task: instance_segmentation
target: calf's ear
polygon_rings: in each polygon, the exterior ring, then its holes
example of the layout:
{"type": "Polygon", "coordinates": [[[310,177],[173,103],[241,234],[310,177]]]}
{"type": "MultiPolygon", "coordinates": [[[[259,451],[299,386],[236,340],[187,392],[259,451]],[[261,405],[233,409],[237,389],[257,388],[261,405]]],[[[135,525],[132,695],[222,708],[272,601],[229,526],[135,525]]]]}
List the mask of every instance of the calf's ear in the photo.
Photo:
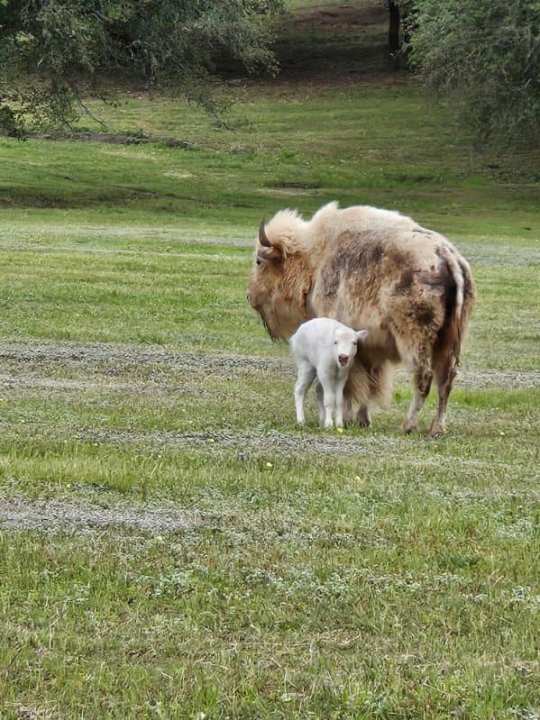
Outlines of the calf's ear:
{"type": "Polygon", "coordinates": [[[356,336],[357,334],[357,340],[359,341],[363,341],[367,338],[368,334],[368,330],[364,330],[366,329],[358,331],[357,330],[356,336]]]}

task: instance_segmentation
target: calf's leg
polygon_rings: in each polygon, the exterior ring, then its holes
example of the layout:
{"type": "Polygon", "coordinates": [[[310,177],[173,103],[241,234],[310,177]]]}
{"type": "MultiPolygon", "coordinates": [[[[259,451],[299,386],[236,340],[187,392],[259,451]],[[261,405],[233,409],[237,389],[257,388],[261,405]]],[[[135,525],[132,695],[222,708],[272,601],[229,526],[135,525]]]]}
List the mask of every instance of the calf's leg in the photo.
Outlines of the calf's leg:
{"type": "Polygon", "coordinates": [[[346,382],[346,378],[337,380],[336,388],[336,392],[335,401],[336,410],[335,423],[337,428],[342,428],[344,423],[344,387],[346,382]]]}
{"type": "Polygon", "coordinates": [[[317,381],[316,388],[316,393],[319,411],[319,420],[320,428],[324,426],[325,417],[324,396],[324,392],[321,383],[317,381]]]}
{"type": "Polygon", "coordinates": [[[298,374],[294,392],[296,412],[297,423],[301,425],[305,424],[304,407],[304,401],[305,395],[314,380],[316,372],[314,368],[307,363],[300,363],[298,366],[298,374]]]}
{"type": "Polygon", "coordinates": [[[323,389],[323,398],[325,415],[324,424],[324,428],[329,429],[333,427],[333,415],[336,403],[336,389],[334,380],[327,375],[321,375],[319,379],[323,389]]]}

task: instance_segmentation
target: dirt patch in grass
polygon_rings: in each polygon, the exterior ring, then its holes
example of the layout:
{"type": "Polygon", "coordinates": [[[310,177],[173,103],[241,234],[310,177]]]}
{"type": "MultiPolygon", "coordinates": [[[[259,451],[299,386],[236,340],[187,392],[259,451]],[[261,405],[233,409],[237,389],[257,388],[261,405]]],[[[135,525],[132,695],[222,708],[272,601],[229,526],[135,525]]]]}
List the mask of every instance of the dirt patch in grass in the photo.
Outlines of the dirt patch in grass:
{"type": "Polygon", "coordinates": [[[141,134],[83,131],[65,132],[50,133],[34,135],[34,139],[44,140],[59,141],[93,142],[117,145],[137,145],[153,143],[156,144],[161,144],[167,147],[189,150],[196,149],[196,147],[193,143],[173,137],[141,134]]]}
{"type": "Polygon", "coordinates": [[[85,532],[118,527],[152,533],[172,533],[184,531],[200,525],[201,517],[194,514],[167,507],[144,507],[125,504],[112,507],[104,507],[64,500],[31,500],[19,497],[0,500],[0,531],[4,530],[18,531],[35,530],[53,533],[68,532],[85,532]]]}
{"type": "Polygon", "coordinates": [[[0,388],[5,391],[11,391],[19,397],[25,395],[35,395],[37,390],[42,398],[58,395],[71,396],[77,395],[83,392],[92,391],[108,394],[121,394],[122,398],[127,395],[134,396],[146,396],[150,398],[158,397],[163,398],[193,396],[199,398],[205,398],[214,397],[213,393],[201,386],[201,382],[184,381],[175,383],[157,379],[149,381],[137,381],[129,382],[112,380],[108,378],[96,378],[95,380],[54,378],[23,375],[17,376],[0,375],[0,388]]]}
{"type": "Polygon", "coordinates": [[[230,376],[232,374],[247,370],[258,371],[283,370],[292,366],[291,361],[272,358],[252,357],[237,355],[217,355],[189,352],[172,352],[157,346],[141,347],[103,343],[88,344],[68,343],[45,343],[39,341],[32,343],[0,342],[0,362],[12,362],[23,363],[29,368],[36,368],[55,364],[67,366],[78,366],[82,368],[101,368],[110,366],[111,375],[134,366],[160,365],[179,370],[201,370],[230,376]]]}
{"type": "Polygon", "coordinates": [[[303,86],[315,89],[340,87],[361,82],[391,83],[403,80],[406,74],[394,72],[393,64],[389,62],[387,43],[388,12],[383,2],[375,0],[353,0],[348,3],[333,4],[323,3],[315,6],[298,8],[287,14],[278,32],[275,47],[282,71],[273,83],[278,86],[302,82],[303,86]]]}
{"type": "Polygon", "coordinates": [[[227,453],[236,451],[238,459],[243,460],[269,455],[288,457],[292,455],[353,455],[362,454],[380,447],[381,451],[396,447],[400,444],[400,438],[372,436],[367,435],[362,438],[353,438],[342,435],[318,435],[308,432],[304,435],[276,431],[262,432],[243,432],[223,431],[201,432],[178,432],[160,431],[143,433],[121,430],[96,429],[74,431],[70,434],[70,438],[88,442],[122,444],[129,443],[203,450],[213,454],[227,453]]]}
{"type": "Polygon", "coordinates": [[[289,186],[282,186],[284,187],[266,188],[262,188],[257,191],[261,194],[272,197],[309,196],[314,196],[323,194],[326,190],[322,189],[312,189],[289,186]]]}
{"type": "MultiPolygon", "coordinates": [[[[221,355],[191,352],[175,352],[159,346],[136,346],[108,343],[53,343],[38,341],[34,343],[0,341],[0,361],[4,366],[4,370],[12,370],[11,374],[4,372],[0,377],[0,383],[3,387],[46,384],[51,388],[62,387],[63,380],[51,380],[38,376],[47,367],[56,366],[82,370],[91,373],[99,372],[111,377],[129,372],[135,367],[154,366],[158,368],[191,372],[199,372],[230,377],[247,372],[271,372],[294,375],[293,363],[290,358],[273,358],[226,354],[221,355]]],[[[533,388],[540,386],[540,371],[474,370],[459,371],[456,385],[473,388],[500,387],[506,389],[533,388]]],[[[397,383],[408,383],[408,375],[401,369],[396,376],[397,383]]],[[[126,390],[142,389],[141,384],[126,383],[126,390]]],[[[85,380],[79,382],[79,388],[88,386],[85,380]]],[[[151,390],[157,383],[148,383],[151,390]]],[[[156,382],[161,386],[160,378],[156,376],[156,382]]]]}
{"type": "Polygon", "coordinates": [[[534,371],[511,371],[485,370],[483,371],[460,371],[457,378],[456,387],[463,386],[471,388],[478,388],[499,387],[510,390],[540,387],[540,372],[534,371]]]}
{"type": "Polygon", "coordinates": [[[297,9],[292,15],[292,22],[297,29],[307,30],[314,25],[319,30],[331,32],[341,31],[352,32],[354,28],[364,28],[370,25],[381,25],[387,22],[387,12],[383,2],[367,2],[361,3],[355,2],[354,4],[346,3],[338,5],[327,5],[323,3],[314,7],[297,9]]]}

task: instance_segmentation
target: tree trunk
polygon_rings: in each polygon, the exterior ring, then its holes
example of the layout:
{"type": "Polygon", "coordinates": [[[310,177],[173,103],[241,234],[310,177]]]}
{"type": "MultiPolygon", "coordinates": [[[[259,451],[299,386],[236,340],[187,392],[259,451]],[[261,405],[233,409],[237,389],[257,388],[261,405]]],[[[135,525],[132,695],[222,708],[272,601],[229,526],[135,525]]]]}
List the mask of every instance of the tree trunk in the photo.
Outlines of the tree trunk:
{"type": "Polygon", "coordinates": [[[398,56],[400,48],[400,27],[401,21],[399,5],[393,0],[389,0],[388,6],[389,10],[389,30],[388,34],[389,50],[390,55],[396,65],[399,65],[399,61],[398,56]]]}

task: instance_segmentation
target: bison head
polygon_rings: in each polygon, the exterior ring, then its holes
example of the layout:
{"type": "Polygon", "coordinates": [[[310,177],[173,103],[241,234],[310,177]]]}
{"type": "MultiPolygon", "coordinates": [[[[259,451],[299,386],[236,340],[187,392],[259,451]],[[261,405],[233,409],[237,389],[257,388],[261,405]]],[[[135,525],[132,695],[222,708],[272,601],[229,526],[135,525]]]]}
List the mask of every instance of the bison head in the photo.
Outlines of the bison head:
{"type": "Polygon", "coordinates": [[[281,211],[266,226],[264,220],[260,226],[256,246],[255,258],[248,289],[247,300],[259,314],[266,329],[272,339],[288,339],[296,330],[300,324],[311,317],[307,309],[308,297],[311,286],[312,272],[307,261],[307,255],[302,241],[297,232],[303,222],[296,214],[289,211],[281,211]]]}

